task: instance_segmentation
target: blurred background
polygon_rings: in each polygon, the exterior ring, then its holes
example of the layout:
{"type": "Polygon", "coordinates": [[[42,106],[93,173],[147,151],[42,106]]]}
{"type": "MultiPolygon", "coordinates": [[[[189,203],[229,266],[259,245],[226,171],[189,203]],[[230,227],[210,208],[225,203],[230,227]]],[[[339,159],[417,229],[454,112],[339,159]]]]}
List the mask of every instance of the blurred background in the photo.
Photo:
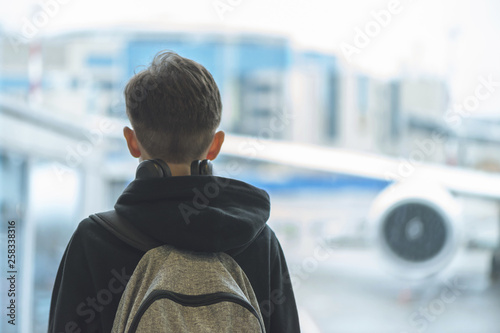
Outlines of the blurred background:
{"type": "Polygon", "coordinates": [[[129,155],[121,135],[126,120],[123,88],[132,75],[148,64],[157,52],[168,49],[201,63],[212,73],[220,89],[224,105],[221,128],[229,134],[221,155],[215,162],[216,173],[247,181],[268,191],[272,200],[271,227],[276,231],[287,256],[304,332],[500,332],[499,249],[500,149],[500,20],[500,1],[492,0],[399,0],[310,1],[300,0],[202,0],[190,1],[2,0],[0,16],[0,202],[1,332],[46,332],[52,287],[61,256],[78,222],[93,212],[111,209],[120,193],[133,178],[138,162],[129,155]],[[16,220],[18,284],[16,326],[7,323],[7,221],[16,220]]]}

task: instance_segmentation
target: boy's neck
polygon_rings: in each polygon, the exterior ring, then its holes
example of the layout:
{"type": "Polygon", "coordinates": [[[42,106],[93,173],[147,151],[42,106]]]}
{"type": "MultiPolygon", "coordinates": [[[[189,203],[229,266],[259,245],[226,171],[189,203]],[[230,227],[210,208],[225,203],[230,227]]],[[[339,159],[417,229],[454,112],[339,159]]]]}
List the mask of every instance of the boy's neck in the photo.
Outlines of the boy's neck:
{"type": "Polygon", "coordinates": [[[167,163],[171,171],[173,177],[174,176],[186,176],[191,175],[191,172],[190,165],[184,164],[179,164],[167,163]]]}
{"type": "MultiPolygon", "coordinates": [[[[171,162],[167,163],[167,164],[170,169],[172,176],[187,176],[191,175],[191,168],[190,164],[183,164],[169,163],[171,162]]],[[[151,159],[151,157],[145,153],[143,153],[139,159],[139,163],[145,160],[151,159]]]]}

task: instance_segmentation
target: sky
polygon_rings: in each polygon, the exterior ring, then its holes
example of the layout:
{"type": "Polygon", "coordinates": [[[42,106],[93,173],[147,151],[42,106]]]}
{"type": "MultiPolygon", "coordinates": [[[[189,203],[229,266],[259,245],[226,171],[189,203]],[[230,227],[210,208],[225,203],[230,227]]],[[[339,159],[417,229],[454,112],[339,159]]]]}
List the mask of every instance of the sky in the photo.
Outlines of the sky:
{"type": "MultiPolygon", "coordinates": [[[[27,25],[35,23],[36,15],[45,12],[48,19],[37,27],[39,36],[70,30],[124,26],[174,30],[211,30],[231,33],[242,31],[288,36],[296,47],[330,52],[338,55],[341,62],[353,69],[366,72],[370,75],[386,78],[402,75],[438,76],[449,80],[453,99],[459,101],[472,94],[479,83],[479,77],[492,77],[500,82],[500,44],[498,40],[500,21],[494,15],[500,12],[500,0],[352,0],[348,1],[306,0],[123,0],[18,0],[14,1],[0,0],[1,8],[7,8],[0,13],[0,25],[5,30],[20,34],[27,25]]],[[[482,102],[482,109],[486,111],[500,110],[500,93],[496,92],[489,100],[482,102]]]]}

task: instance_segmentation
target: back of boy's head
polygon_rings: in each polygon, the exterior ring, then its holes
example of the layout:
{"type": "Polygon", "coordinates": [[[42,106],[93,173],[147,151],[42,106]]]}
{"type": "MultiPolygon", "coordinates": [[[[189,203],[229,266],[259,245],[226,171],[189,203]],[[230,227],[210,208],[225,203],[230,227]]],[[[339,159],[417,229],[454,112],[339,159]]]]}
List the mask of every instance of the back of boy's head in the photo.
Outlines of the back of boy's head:
{"type": "Polygon", "coordinates": [[[126,86],[124,91],[127,114],[140,144],[152,158],[159,158],[171,163],[191,163],[194,159],[199,159],[209,146],[221,119],[222,105],[219,90],[212,76],[205,67],[194,61],[180,56],[173,52],[160,52],[154,58],[150,66],[132,77],[126,86]]]}

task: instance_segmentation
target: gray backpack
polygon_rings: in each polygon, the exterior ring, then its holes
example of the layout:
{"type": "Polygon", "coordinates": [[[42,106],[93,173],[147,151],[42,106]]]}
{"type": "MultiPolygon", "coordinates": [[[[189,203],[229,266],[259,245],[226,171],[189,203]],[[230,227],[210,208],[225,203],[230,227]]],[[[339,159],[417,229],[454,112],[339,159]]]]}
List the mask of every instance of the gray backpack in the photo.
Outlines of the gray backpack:
{"type": "Polygon", "coordinates": [[[90,217],[121,239],[131,245],[146,252],[139,262],[126,286],[118,307],[113,326],[113,333],[158,332],[266,332],[257,300],[248,278],[236,262],[226,253],[205,253],[180,250],[168,245],[162,245],[138,231],[131,223],[117,215],[115,211],[103,212],[90,217]]]}

